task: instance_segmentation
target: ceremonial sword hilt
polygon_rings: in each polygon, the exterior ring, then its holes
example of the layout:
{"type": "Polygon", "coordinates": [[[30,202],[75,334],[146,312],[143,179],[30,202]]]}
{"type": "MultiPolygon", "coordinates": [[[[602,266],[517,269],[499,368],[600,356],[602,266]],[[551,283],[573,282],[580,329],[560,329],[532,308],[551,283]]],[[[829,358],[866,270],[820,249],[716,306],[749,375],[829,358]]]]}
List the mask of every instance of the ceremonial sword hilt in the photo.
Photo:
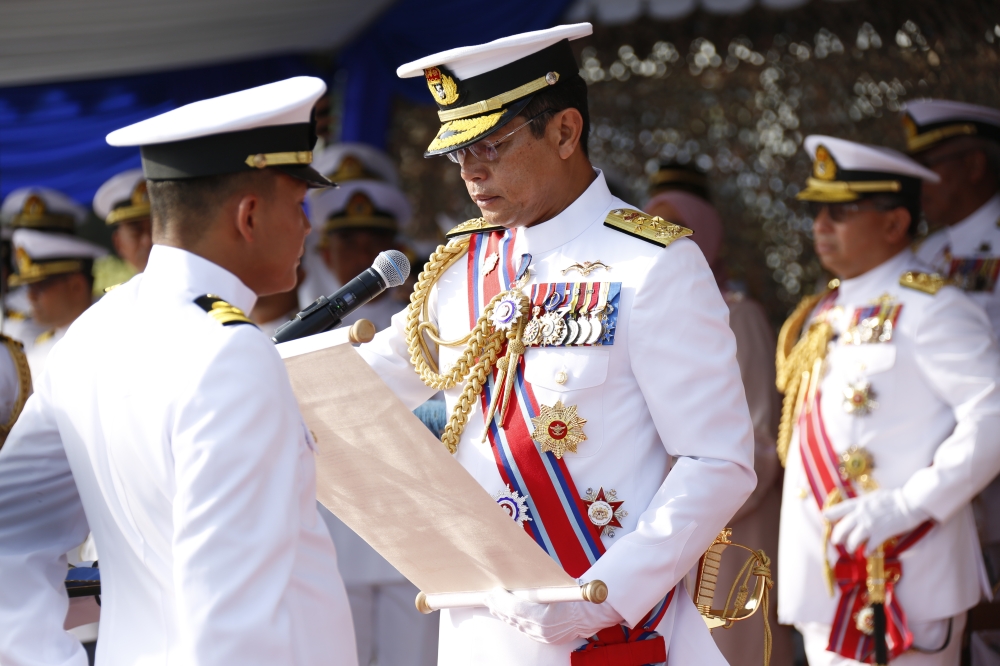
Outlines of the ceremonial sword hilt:
{"type": "Polygon", "coordinates": [[[735,622],[750,619],[762,606],[765,635],[764,663],[769,664],[771,637],[768,614],[768,592],[772,585],[770,566],[770,559],[762,550],[756,551],[730,540],[732,529],[726,528],[717,537],[699,561],[696,583],[695,604],[709,629],[721,627],[728,629],[735,622]],[[747,551],[750,556],[739,572],[729,591],[725,605],[721,608],[714,608],[715,594],[718,584],[723,552],[731,546],[747,551]],[[748,591],[750,577],[756,578],[752,594],[748,591]]]}

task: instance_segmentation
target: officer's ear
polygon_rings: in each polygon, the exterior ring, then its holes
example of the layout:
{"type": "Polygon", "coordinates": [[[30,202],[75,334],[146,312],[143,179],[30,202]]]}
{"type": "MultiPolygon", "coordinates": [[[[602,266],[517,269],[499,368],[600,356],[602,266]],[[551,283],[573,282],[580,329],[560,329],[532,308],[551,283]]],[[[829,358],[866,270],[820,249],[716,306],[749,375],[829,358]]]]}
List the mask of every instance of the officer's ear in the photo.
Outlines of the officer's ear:
{"type": "Polygon", "coordinates": [[[886,212],[883,229],[885,240],[890,244],[895,245],[901,243],[907,243],[910,241],[909,230],[911,223],[911,215],[909,210],[904,207],[900,206],[886,212]]]}
{"type": "Polygon", "coordinates": [[[551,125],[555,127],[558,134],[558,143],[557,147],[560,158],[565,160],[572,156],[580,143],[584,124],[582,115],[577,109],[570,107],[555,114],[551,121],[551,125]]]}
{"type": "Polygon", "coordinates": [[[261,212],[261,202],[259,197],[255,192],[247,191],[240,195],[236,205],[234,223],[236,231],[245,241],[250,242],[254,240],[255,233],[259,227],[260,223],[259,216],[261,212]]]}

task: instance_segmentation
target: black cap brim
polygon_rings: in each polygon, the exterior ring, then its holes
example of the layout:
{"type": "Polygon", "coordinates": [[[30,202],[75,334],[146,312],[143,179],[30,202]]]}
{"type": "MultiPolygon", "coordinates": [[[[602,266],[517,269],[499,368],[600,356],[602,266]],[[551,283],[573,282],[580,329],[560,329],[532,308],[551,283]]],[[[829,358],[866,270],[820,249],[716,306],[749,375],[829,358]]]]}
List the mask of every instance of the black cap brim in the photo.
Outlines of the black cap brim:
{"type": "Polygon", "coordinates": [[[310,189],[335,187],[336,183],[332,182],[317,171],[310,165],[279,165],[277,166],[268,167],[292,177],[305,181],[308,185],[310,189]]]}

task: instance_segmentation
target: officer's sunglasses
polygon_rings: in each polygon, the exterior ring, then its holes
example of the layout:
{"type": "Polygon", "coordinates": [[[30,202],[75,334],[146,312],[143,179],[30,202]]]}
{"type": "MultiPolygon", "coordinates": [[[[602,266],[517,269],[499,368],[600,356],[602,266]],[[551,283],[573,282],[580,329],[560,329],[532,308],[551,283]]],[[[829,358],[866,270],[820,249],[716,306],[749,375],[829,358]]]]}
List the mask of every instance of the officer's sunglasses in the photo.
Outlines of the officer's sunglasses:
{"type": "Polygon", "coordinates": [[[808,213],[814,220],[819,217],[823,210],[827,208],[829,217],[833,222],[840,223],[848,220],[860,213],[868,211],[886,212],[899,206],[897,205],[889,206],[870,201],[861,201],[859,202],[835,203],[808,202],[808,213]]]}
{"type": "Polygon", "coordinates": [[[467,151],[473,155],[479,162],[496,162],[499,158],[497,147],[517,132],[543,116],[552,112],[552,109],[546,109],[531,118],[511,131],[494,141],[484,139],[469,146],[447,153],[448,159],[455,163],[462,164],[467,156],[467,151]]]}

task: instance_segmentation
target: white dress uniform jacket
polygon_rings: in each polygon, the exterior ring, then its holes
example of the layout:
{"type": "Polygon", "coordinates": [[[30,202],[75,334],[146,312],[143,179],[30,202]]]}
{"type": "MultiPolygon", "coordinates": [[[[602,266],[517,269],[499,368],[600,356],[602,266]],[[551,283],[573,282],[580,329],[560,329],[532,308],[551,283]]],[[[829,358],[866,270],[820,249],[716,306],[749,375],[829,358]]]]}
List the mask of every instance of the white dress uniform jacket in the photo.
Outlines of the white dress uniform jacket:
{"type": "Polygon", "coordinates": [[[4,666],[85,665],[87,660],[79,643],[64,631],[66,553],[92,530],[101,553],[103,603],[98,662],[107,665],[356,664],[352,623],[331,539],[316,510],[314,454],[282,364],[271,342],[252,325],[222,326],[193,301],[212,293],[249,312],[256,296],[233,274],[189,252],[154,246],[146,272],[108,294],[73,324],[52,352],[47,369],[0,455],[0,661],[4,666]]]}
{"type": "MultiPolygon", "coordinates": [[[[951,258],[1000,259],[1000,194],[999,192],[968,217],[958,223],[935,232],[916,248],[916,257],[942,275],[948,277],[951,258]]],[[[995,331],[1000,330],[1000,287],[989,290],[967,292],[971,299],[985,309],[995,331]]]]}
{"type": "MultiPolygon", "coordinates": [[[[838,455],[854,445],[865,448],[874,458],[873,477],[881,489],[902,488],[908,506],[922,510],[935,521],[933,528],[918,542],[899,556],[903,575],[894,592],[911,624],[955,616],[973,606],[988,592],[970,501],[1000,470],[1000,354],[983,311],[955,287],[943,287],[935,296],[899,285],[903,272],[927,270],[907,249],[880,266],[856,278],[842,280],[829,320],[838,337],[830,343],[820,384],[820,404],[827,433],[838,455]],[[889,342],[846,345],[843,334],[854,312],[886,294],[902,307],[889,342]],[[867,416],[855,416],[844,410],[845,388],[867,380],[877,405],[867,416]]],[[[780,530],[777,591],[780,622],[790,624],[833,623],[839,593],[829,596],[824,582],[823,561],[836,562],[836,550],[823,547],[824,523],[805,476],[797,427],[793,434],[786,463],[780,530]]]]}
{"type": "MultiPolygon", "coordinates": [[[[608,550],[583,577],[608,583],[608,601],[630,624],[635,624],[689,571],[754,488],[753,433],[724,302],[702,253],[686,238],[664,248],[603,226],[610,210],[629,206],[611,195],[600,171],[596,179],[575,202],[548,222],[518,230],[513,255],[532,254],[530,283],[578,281],[621,281],[622,289],[616,337],[612,346],[527,348],[525,379],[532,384],[540,405],[577,405],[587,439],[564,457],[577,488],[613,488],[629,513],[613,538],[603,537],[608,550]],[[599,260],[612,268],[585,277],[561,272],[572,263],[599,260]]],[[[559,645],[538,644],[480,608],[442,613],[439,665],[498,664],[569,664],[570,652],[585,641],[559,645]]],[[[423,384],[411,365],[404,335],[404,312],[393,319],[393,326],[358,351],[411,409],[437,392],[423,384]]],[[[657,631],[665,638],[670,664],[725,664],[682,585],[657,631]]],[[[430,315],[444,339],[458,339],[469,331],[467,262],[463,259],[442,275],[430,297],[430,315]]],[[[455,457],[490,494],[504,488],[489,443],[480,443],[485,419],[477,400],[455,457]]],[[[439,368],[451,365],[462,350],[442,347],[439,368]]],[[[445,392],[449,414],[461,392],[459,387],[445,392]]]]}

